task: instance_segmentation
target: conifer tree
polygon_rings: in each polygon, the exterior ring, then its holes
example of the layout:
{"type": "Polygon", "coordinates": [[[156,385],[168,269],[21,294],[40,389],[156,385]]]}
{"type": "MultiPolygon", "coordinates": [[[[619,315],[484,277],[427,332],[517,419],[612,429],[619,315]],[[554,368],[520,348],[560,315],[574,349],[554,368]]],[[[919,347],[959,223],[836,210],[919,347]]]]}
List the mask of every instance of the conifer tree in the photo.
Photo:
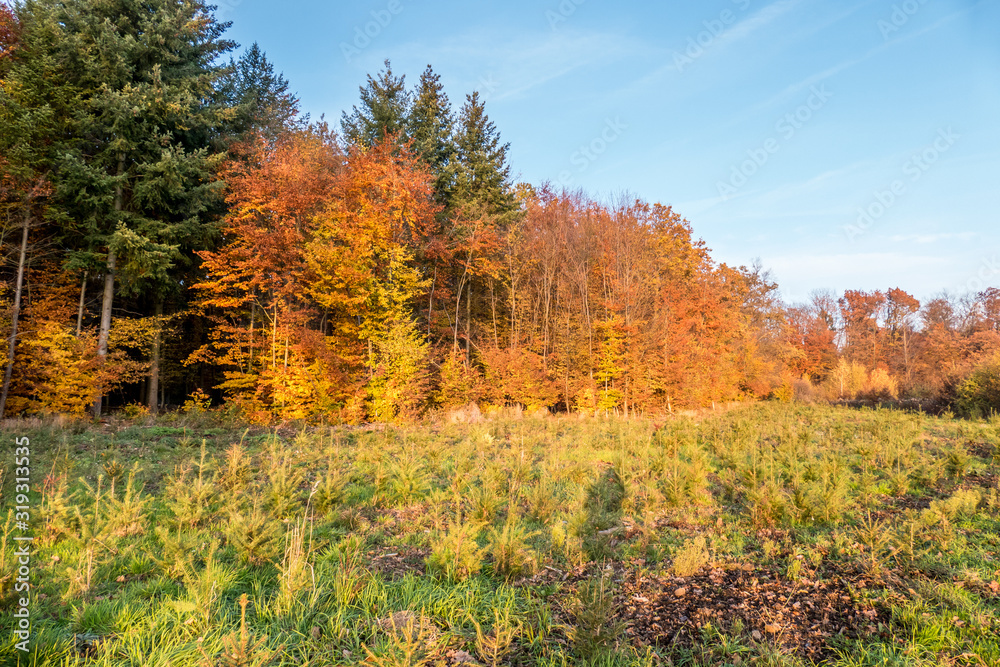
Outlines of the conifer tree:
{"type": "Polygon", "coordinates": [[[511,185],[510,168],[507,159],[510,143],[501,143],[499,132],[486,113],[485,102],[480,99],[478,91],[468,95],[460,113],[454,141],[456,149],[452,200],[458,205],[493,215],[501,215],[512,212],[517,206],[511,185]]]}
{"type": "Polygon", "coordinates": [[[435,190],[441,203],[446,204],[445,197],[450,185],[449,167],[454,159],[455,149],[452,136],[454,121],[450,102],[437,75],[429,64],[421,76],[408,120],[407,132],[412,142],[412,151],[428,166],[435,177],[435,190]]]}
{"type": "Polygon", "coordinates": [[[275,73],[273,63],[268,60],[265,53],[255,41],[237,60],[231,59],[225,75],[221,80],[220,95],[227,105],[232,106],[234,118],[231,122],[230,132],[238,139],[245,139],[251,132],[260,131],[272,141],[284,130],[292,127],[298,114],[299,99],[289,91],[289,83],[282,73],[275,73]]]}
{"type": "Polygon", "coordinates": [[[341,123],[344,138],[348,143],[368,147],[373,146],[388,135],[394,135],[399,143],[404,143],[408,138],[406,131],[412,102],[411,93],[405,89],[405,75],[397,77],[392,72],[390,61],[385,60],[385,69],[375,77],[368,75],[366,86],[360,86],[361,106],[354,106],[351,114],[343,113],[341,123]]]}
{"type": "MultiPolygon", "coordinates": [[[[31,27],[25,35],[33,58],[52,65],[52,81],[22,76],[15,84],[31,94],[53,84],[60,89],[52,96],[67,100],[64,130],[56,138],[52,167],[53,203],[66,245],[98,254],[103,283],[97,355],[106,359],[116,291],[130,295],[153,289],[165,291],[185,262],[185,249],[203,245],[211,232],[208,222],[220,188],[213,175],[220,157],[207,148],[222,122],[220,108],[211,103],[221,70],[216,61],[234,45],[221,37],[228,24],[218,24],[203,1],[121,0],[95,3],[84,0],[30,0],[23,6],[31,27]]],[[[94,405],[94,414],[101,414],[100,389],[94,405]]]]}
{"type": "MultiPolygon", "coordinates": [[[[18,233],[19,239],[6,361],[0,398],[0,416],[4,416],[17,351],[24,282],[30,253],[29,240],[33,230],[42,225],[46,204],[51,191],[50,177],[53,142],[59,131],[58,117],[54,110],[65,107],[68,100],[57,95],[56,79],[52,76],[52,61],[31,57],[35,50],[24,38],[24,23],[31,16],[22,9],[20,17],[7,5],[0,5],[0,127],[4,128],[0,136],[0,204],[8,220],[16,219],[20,223],[18,233]],[[37,87],[27,87],[20,84],[26,80],[37,82],[37,87]]],[[[53,29],[51,22],[46,25],[32,26],[33,34],[53,29]]]]}
{"type": "Polygon", "coordinates": [[[501,143],[499,133],[485,111],[485,105],[477,92],[468,95],[460,113],[454,138],[456,153],[449,169],[451,176],[447,197],[453,222],[449,234],[451,244],[456,250],[456,262],[453,279],[455,300],[452,322],[452,348],[457,349],[464,319],[466,363],[470,361],[474,334],[474,311],[484,307],[489,300],[492,319],[496,322],[496,299],[490,299],[487,295],[496,295],[500,262],[499,251],[516,214],[517,201],[510,183],[510,169],[507,159],[509,144],[501,143]]]}

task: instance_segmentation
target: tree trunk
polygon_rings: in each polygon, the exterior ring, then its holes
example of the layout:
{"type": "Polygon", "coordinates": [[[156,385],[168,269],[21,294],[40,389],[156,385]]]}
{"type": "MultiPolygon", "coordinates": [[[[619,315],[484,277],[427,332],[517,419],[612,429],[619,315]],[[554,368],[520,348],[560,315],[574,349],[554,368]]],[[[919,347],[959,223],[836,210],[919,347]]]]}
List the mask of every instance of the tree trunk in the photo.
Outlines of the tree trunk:
{"type": "MultiPolygon", "coordinates": [[[[107,268],[105,273],[100,325],[97,352],[99,360],[102,364],[106,361],[108,349],[108,342],[111,323],[111,314],[113,303],[115,274],[117,259],[114,249],[109,248],[107,260],[107,268]]],[[[99,388],[93,407],[93,415],[95,419],[99,418],[102,412],[103,390],[99,388]]]]}
{"type": "Polygon", "coordinates": [[[147,405],[151,413],[156,414],[159,409],[159,385],[161,354],[161,320],[163,313],[163,298],[157,295],[155,305],[155,315],[157,318],[156,327],[151,354],[150,368],[148,382],[147,405]]]}
{"type": "Polygon", "coordinates": [[[79,301],[76,334],[78,338],[81,334],[82,330],[82,320],[84,312],[87,280],[88,276],[88,272],[85,271],[81,283],[80,297],[79,301]]]}
{"type": "Polygon", "coordinates": [[[246,373],[252,373],[253,365],[254,339],[255,313],[255,304],[251,302],[251,317],[249,333],[249,358],[246,373]]]}
{"type": "Polygon", "coordinates": [[[436,285],[438,269],[436,261],[435,263],[434,274],[431,284],[431,287],[429,295],[429,300],[427,320],[427,336],[428,340],[431,340],[432,332],[433,310],[433,304],[434,292],[436,285]]]}
{"type": "Polygon", "coordinates": [[[500,348],[498,335],[497,312],[497,300],[494,280],[491,278],[489,282],[492,317],[492,321],[494,337],[494,346],[497,350],[500,348]]]}
{"type": "Polygon", "coordinates": [[[471,312],[472,284],[470,280],[467,287],[466,304],[467,318],[466,325],[466,335],[467,339],[466,344],[466,367],[468,368],[471,362],[471,312]]]}
{"type": "MultiPolygon", "coordinates": [[[[107,261],[107,267],[105,272],[100,325],[97,352],[99,360],[102,364],[106,361],[108,349],[108,342],[111,324],[114,293],[115,274],[117,266],[117,256],[109,241],[107,261]]],[[[124,155],[120,155],[118,164],[117,173],[119,180],[115,190],[114,209],[116,213],[121,213],[123,205],[123,190],[120,179],[124,171],[124,155]]],[[[95,419],[99,418],[102,410],[103,388],[99,388],[93,407],[93,415],[95,419]]],[[[116,223],[119,216],[115,215],[116,223]]]]}
{"type": "Polygon", "coordinates": [[[276,368],[276,333],[278,316],[277,303],[274,304],[274,314],[272,324],[272,339],[271,343],[272,361],[272,369],[276,368]]]}
{"type": "Polygon", "coordinates": [[[15,290],[15,295],[12,313],[11,331],[8,343],[8,356],[0,398],[0,419],[4,416],[11,379],[16,347],[16,342],[21,304],[22,289],[25,266],[30,222],[30,213],[26,210],[22,225],[22,234],[15,290]]]}
{"type": "Polygon", "coordinates": [[[458,352],[458,340],[461,304],[463,288],[464,288],[465,278],[468,272],[468,264],[459,281],[458,285],[456,298],[455,319],[453,329],[453,351],[458,352]]]}

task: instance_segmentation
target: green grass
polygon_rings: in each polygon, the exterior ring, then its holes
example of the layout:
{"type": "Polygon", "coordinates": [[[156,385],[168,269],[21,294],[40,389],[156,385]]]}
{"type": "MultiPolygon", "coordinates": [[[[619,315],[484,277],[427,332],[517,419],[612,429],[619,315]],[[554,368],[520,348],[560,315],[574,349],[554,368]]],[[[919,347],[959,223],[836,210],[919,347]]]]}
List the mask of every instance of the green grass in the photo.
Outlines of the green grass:
{"type": "Polygon", "coordinates": [[[303,428],[268,431],[219,422],[210,414],[102,424],[7,422],[3,438],[30,437],[32,450],[32,638],[30,654],[17,652],[10,634],[13,606],[13,457],[0,462],[6,535],[0,567],[0,663],[27,665],[404,665],[408,664],[629,665],[1000,665],[1000,502],[998,496],[1000,421],[961,421],[909,413],[761,403],[720,414],[672,419],[658,430],[647,420],[542,418],[455,425],[433,422],[395,429],[303,428]],[[684,632],[655,634],[626,610],[635,600],[672,601],[679,586],[710,603],[734,592],[712,578],[735,572],[807,602],[812,591],[837,589],[853,614],[844,634],[812,635],[787,615],[774,622],[767,603],[752,614],[659,619],[684,632]],[[816,645],[811,652],[787,638],[801,631],[816,645]]]}

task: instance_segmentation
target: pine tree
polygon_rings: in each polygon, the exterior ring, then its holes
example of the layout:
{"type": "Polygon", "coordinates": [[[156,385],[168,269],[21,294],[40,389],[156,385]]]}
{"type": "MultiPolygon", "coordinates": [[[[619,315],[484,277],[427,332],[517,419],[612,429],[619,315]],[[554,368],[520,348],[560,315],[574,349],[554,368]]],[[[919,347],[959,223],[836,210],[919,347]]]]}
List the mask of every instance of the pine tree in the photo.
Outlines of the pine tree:
{"type": "Polygon", "coordinates": [[[412,150],[431,170],[435,177],[435,190],[441,203],[447,205],[446,194],[450,187],[450,175],[449,167],[454,159],[455,151],[452,135],[454,122],[450,102],[437,75],[429,64],[421,76],[408,121],[407,133],[412,141],[412,150]]]}
{"type": "Polygon", "coordinates": [[[236,139],[246,139],[251,132],[259,131],[272,141],[283,131],[292,127],[298,114],[299,99],[289,91],[289,83],[282,73],[275,73],[274,66],[267,58],[265,53],[255,41],[237,60],[231,59],[225,75],[221,80],[220,96],[234,111],[234,117],[230,124],[230,132],[236,139]]]}
{"type": "Polygon", "coordinates": [[[399,142],[405,142],[407,138],[406,130],[412,102],[411,95],[405,86],[405,75],[397,77],[393,75],[390,60],[385,60],[385,69],[375,77],[368,75],[367,86],[360,87],[361,107],[355,105],[351,114],[343,113],[341,122],[344,139],[351,144],[368,147],[372,146],[379,142],[387,135],[395,135],[399,142]]]}
{"type": "MultiPolygon", "coordinates": [[[[52,96],[71,101],[58,111],[66,112],[64,132],[59,133],[54,148],[58,158],[51,165],[55,189],[53,200],[65,245],[99,255],[104,280],[97,354],[106,359],[115,293],[134,294],[155,289],[165,293],[191,255],[184,250],[204,244],[211,233],[209,218],[221,187],[213,175],[220,158],[207,148],[222,122],[221,109],[211,103],[221,70],[215,61],[234,46],[221,38],[228,24],[217,24],[201,0],[118,0],[96,3],[83,0],[35,0],[24,3],[28,23],[44,29],[26,31],[32,57],[51,64],[57,92],[52,96]]],[[[22,76],[15,84],[32,92],[53,84],[22,76]]],[[[100,390],[94,406],[95,415],[101,412],[100,390]]]]}
{"type": "Polygon", "coordinates": [[[503,215],[516,210],[516,202],[510,182],[510,168],[507,159],[510,143],[500,143],[500,134],[486,113],[485,102],[481,101],[477,91],[467,96],[460,114],[455,139],[456,150],[452,200],[456,205],[470,209],[480,214],[503,215]]]}

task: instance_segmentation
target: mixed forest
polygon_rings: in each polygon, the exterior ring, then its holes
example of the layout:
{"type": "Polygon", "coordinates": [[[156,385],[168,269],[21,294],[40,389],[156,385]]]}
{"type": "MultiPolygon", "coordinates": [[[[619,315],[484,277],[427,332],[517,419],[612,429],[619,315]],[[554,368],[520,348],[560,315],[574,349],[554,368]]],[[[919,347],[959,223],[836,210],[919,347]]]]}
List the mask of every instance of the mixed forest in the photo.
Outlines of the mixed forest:
{"type": "Polygon", "coordinates": [[[242,50],[201,0],[0,0],[0,441],[0,665],[80,667],[469,667],[590,665],[604,667],[990,667],[1000,660],[1000,288],[920,300],[900,288],[816,293],[807,304],[786,304],[765,267],[719,263],[681,211],[629,195],[606,197],[518,180],[509,149],[479,93],[462,91],[454,104],[430,65],[415,82],[386,64],[359,83],[359,99],[334,125],[304,114],[289,82],[256,44],[242,50]]]}
{"type": "Polygon", "coordinates": [[[359,102],[334,126],[301,113],[291,87],[256,44],[240,52],[209,6],[194,1],[32,0],[0,8],[0,213],[3,262],[0,298],[3,382],[0,410],[5,416],[42,414],[95,415],[121,408],[137,413],[187,405],[222,405],[254,423],[404,421],[433,409],[517,405],[529,410],[649,414],[756,398],[787,400],[919,399],[985,415],[1000,402],[1000,289],[920,300],[900,289],[816,294],[809,304],[786,305],[766,270],[718,263],[679,210],[626,195],[600,200],[581,192],[515,182],[506,144],[476,91],[454,106],[430,65],[413,85],[386,65],[361,85],[359,102]]]}

